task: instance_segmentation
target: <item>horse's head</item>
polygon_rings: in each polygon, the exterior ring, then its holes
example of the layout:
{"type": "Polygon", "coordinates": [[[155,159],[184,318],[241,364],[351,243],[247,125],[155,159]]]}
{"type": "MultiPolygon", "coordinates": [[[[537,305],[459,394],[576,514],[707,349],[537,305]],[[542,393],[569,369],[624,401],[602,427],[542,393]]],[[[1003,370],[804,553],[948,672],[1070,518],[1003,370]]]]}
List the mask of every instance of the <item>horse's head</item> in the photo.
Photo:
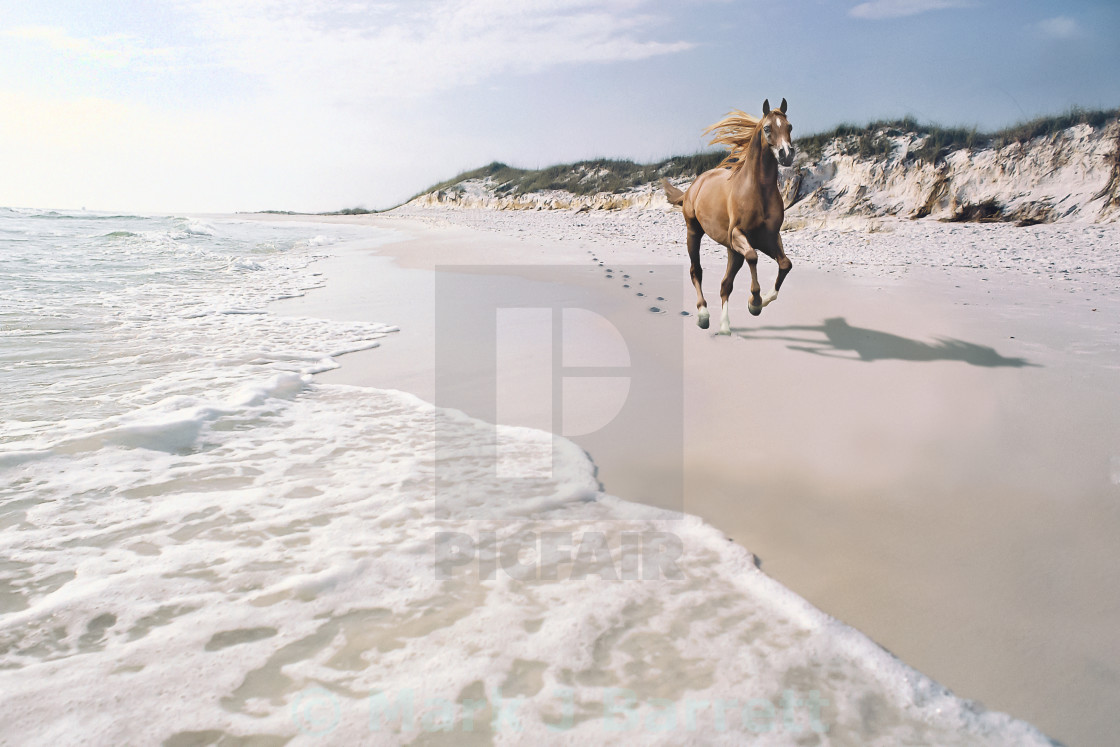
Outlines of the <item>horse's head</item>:
{"type": "Polygon", "coordinates": [[[763,140],[766,146],[770,147],[779,164],[787,167],[792,165],[794,157],[791,135],[792,128],[786,116],[787,106],[787,101],[783,98],[780,107],[775,110],[771,110],[768,99],[763,102],[763,117],[759,123],[763,140]]]}

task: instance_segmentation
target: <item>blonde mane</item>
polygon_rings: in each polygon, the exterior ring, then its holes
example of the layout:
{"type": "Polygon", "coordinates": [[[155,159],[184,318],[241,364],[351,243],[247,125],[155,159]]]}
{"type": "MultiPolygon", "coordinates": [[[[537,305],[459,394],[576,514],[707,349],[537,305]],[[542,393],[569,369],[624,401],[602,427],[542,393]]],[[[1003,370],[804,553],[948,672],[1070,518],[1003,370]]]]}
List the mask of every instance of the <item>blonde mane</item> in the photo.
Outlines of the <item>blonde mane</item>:
{"type": "Polygon", "coordinates": [[[704,130],[705,135],[713,133],[710,145],[727,145],[731,150],[716,168],[730,167],[734,171],[738,171],[745,162],[745,158],[748,147],[761,120],[740,110],[732,110],[723,119],[704,130]]]}

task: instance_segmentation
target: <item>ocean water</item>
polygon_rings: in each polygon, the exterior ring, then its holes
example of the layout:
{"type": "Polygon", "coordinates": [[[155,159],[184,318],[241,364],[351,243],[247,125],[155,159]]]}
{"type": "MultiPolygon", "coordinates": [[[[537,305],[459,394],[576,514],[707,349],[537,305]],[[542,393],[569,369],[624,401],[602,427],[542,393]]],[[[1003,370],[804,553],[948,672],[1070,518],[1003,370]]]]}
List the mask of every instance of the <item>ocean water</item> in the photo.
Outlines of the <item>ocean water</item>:
{"type": "Polygon", "coordinates": [[[572,443],[529,429],[501,428],[504,466],[530,475],[543,452],[553,451],[553,471],[511,489],[493,474],[483,448],[496,437],[492,427],[400,392],[321,384],[313,376],[403,327],[288,317],[271,314],[269,302],[306,293],[331,293],[315,273],[315,261],[348,241],[372,246],[398,237],[370,227],[145,216],[0,210],[0,744],[518,744],[522,742],[660,744],[1049,744],[1032,726],[958,698],[882,650],[860,633],[824,615],[759,571],[749,553],[700,521],[602,494],[590,457],[572,443]],[[441,418],[441,470],[433,469],[435,419],[441,418]]]}

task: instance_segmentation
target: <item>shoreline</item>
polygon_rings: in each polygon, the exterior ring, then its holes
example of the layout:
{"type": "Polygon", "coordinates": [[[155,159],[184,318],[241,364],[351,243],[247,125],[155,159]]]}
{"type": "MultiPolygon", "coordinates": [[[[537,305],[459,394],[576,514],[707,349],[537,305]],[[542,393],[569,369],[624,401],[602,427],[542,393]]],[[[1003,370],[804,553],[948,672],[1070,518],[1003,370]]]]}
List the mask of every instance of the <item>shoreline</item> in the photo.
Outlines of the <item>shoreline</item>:
{"type": "MultiPolygon", "coordinates": [[[[1085,278],[1097,292],[1076,305],[1035,276],[1024,283],[1012,271],[906,268],[901,274],[815,271],[802,262],[790,277],[781,300],[755,321],[733,303],[732,323],[745,339],[715,339],[686,320],[685,381],[701,383],[698,392],[686,386],[686,512],[697,514],[762,558],[767,574],[959,694],[1033,723],[1071,745],[1112,728],[1106,674],[1118,665],[1104,654],[1114,647],[1117,612],[1105,601],[1118,571],[1109,551],[1116,528],[1115,486],[1107,483],[1107,442],[1120,443],[1107,415],[1120,411],[1106,388],[1115,379],[1116,354],[1107,347],[1115,335],[1116,283],[1094,276],[1085,278]],[[751,389],[778,393],[796,387],[800,401],[734,395],[735,408],[704,391],[706,368],[751,369],[753,347],[775,363],[756,373],[751,389]],[[749,431],[721,416],[738,407],[766,426],[770,445],[729,469],[726,443],[742,443],[749,431]],[[766,339],[752,327],[795,326],[810,342],[766,339]],[[1037,401],[1042,421],[1062,437],[1064,452],[1037,459],[1055,446],[1045,433],[1031,432],[1040,415],[1023,404],[1037,401]],[[852,345],[833,340],[821,319],[844,318],[852,345]],[[1077,376],[1084,394],[1061,392],[1061,381],[1077,376]],[[964,342],[964,349],[936,341],[939,336],[964,342]],[[996,443],[1017,436],[1015,448],[996,443]]],[[[325,272],[332,299],[307,299],[312,309],[378,315],[409,310],[413,319],[379,318],[402,327],[379,357],[352,353],[338,370],[319,376],[323,381],[405,389],[424,398],[424,331],[413,337],[426,268],[451,260],[494,265],[496,275],[525,275],[516,263],[588,263],[587,252],[612,264],[672,260],[678,247],[643,248],[565,236],[544,243],[537,235],[523,240],[506,236],[429,225],[455,216],[426,221],[399,217],[347,220],[406,231],[413,239],[380,247],[375,254],[396,259],[415,283],[391,308],[368,298],[340,309],[339,276],[354,276],[355,257],[337,260],[338,273],[325,272]]],[[[625,477],[655,466],[621,450],[591,450],[606,491],[630,499],[641,492],[625,477]]],[[[624,298],[617,284],[589,274],[585,290],[624,298]]],[[[760,262],[760,279],[765,286],[774,269],[760,262]]],[[[705,251],[709,279],[721,269],[705,251]]],[[[709,299],[718,281],[706,280],[709,299]]]]}

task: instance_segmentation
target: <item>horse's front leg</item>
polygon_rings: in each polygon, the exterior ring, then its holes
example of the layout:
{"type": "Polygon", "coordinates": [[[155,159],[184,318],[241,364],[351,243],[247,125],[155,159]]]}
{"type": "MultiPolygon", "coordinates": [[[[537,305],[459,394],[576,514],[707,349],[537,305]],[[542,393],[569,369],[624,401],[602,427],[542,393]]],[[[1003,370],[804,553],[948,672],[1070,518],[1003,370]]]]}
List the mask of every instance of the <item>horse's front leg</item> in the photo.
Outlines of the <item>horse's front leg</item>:
{"type": "MultiPolygon", "coordinates": [[[[757,266],[758,256],[756,251],[749,243],[745,235],[736,228],[732,232],[732,245],[735,250],[729,253],[741,255],[740,264],[745,260],[751,273],[751,297],[748,303],[748,311],[754,316],[760,315],[763,305],[757,273],[757,266]]],[[[727,291],[728,296],[731,289],[729,284],[727,291]]],[[[726,310],[726,299],[723,306],[726,310]]]]}
{"type": "Polygon", "coordinates": [[[780,288],[785,278],[792,268],[792,263],[784,253],[784,247],[780,235],[776,235],[776,240],[772,255],[777,262],[778,266],[778,273],[774,288],[771,292],[767,293],[762,299],[761,307],[765,307],[777,299],[780,288]]]}
{"type": "Polygon", "coordinates": [[[719,334],[724,335],[731,335],[729,315],[729,298],[733,289],[735,276],[743,264],[745,257],[733,248],[728,248],[728,263],[726,272],[721,284],[720,294],[722,303],[721,314],[721,322],[719,334]]]}

